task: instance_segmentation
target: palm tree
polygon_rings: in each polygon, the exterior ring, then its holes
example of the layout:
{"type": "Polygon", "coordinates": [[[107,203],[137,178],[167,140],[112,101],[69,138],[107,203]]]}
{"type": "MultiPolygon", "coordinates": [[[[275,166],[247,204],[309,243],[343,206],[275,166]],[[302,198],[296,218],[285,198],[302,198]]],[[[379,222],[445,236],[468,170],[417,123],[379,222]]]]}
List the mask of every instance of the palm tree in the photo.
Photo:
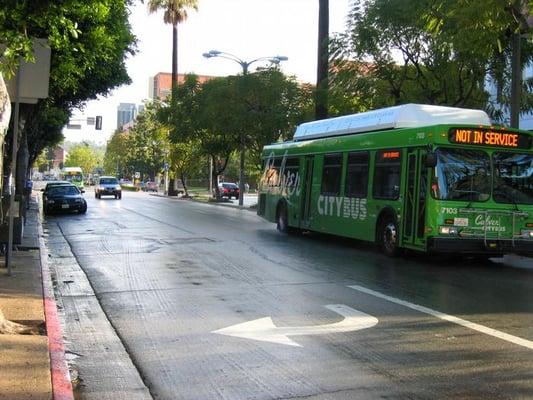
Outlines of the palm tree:
{"type": "Polygon", "coordinates": [[[177,41],[178,37],[177,28],[177,24],[184,22],[187,18],[187,9],[191,9],[198,10],[198,0],[148,0],[148,9],[151,14],[160,10],[164,10],[164,22],[173,26],[173,38],[172,61],[172,94],[177,83],[177,41]]]}
{"type": "Polygon", "coordinates": [[[317,65],[317,80],[315,100],[315,120],[327,118],[328,114],[328,79],[329,45],[329,0],[319,0],[318,40],[317,65]]]}

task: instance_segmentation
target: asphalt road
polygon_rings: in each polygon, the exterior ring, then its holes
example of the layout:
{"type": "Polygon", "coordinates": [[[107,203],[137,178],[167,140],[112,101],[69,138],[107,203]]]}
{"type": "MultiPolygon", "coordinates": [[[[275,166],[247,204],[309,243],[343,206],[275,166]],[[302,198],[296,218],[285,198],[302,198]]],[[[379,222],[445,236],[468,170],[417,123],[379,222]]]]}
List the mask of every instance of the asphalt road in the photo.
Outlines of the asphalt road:
{"type": "Polygon", "coordinates": [[[121,201],[107,198],[98,201],[88,191],[88,214],[48,216],[44,224],[73,372],[78,374],[79,399],[374,399],[504,399],[533,398],[533,266],[529,259],[516,259],[480,264],[409,255],[398,259],[387,259],[370,244],[313,234],[289,236],[279,234],[272,225],[246,210],[125,192],[121,201]]]}

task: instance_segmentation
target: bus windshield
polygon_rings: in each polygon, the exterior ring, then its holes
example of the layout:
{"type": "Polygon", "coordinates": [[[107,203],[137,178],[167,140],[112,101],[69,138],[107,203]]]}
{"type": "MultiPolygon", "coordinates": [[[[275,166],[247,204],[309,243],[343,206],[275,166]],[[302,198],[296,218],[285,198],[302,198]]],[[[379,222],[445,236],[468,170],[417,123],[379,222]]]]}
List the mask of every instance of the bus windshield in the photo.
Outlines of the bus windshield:
{"type": "Polygon", "coordinates": [[[484,201],[488,200],[490,196],[491,186],[491,173],[490,160],[488,154],[483,151],[460,149],[454,149],[440,148],[436,150],[437,160],[437,165],[434,170],[434,174],[432,184],[432,193],[435,198],[445,200],[484,201]]]}
{"type": "Polygon", "coordinates": [[[499,152],[493,154],[493,162],[495,170],[494,183],[494,191],[493,196],[495,201],[499,203],[533,204],[533,155],[529,154],[522,154],[499,152]]]}

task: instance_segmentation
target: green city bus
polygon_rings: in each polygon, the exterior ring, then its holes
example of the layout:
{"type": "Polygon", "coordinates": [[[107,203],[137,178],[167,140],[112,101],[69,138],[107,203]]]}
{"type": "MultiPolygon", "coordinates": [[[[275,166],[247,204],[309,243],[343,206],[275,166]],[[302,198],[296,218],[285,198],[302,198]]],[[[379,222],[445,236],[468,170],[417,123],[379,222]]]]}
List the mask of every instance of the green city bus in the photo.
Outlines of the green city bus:
{"type": "Polygon", "coordinates": [[[84,178],[82,170],[80,167],[65,167],[61,172],[61,179],[70,182],[76,186],[80,189],[84,189],[84,178]]]}
{"type": "Polygon", "coordinates": [[[281,232],[310,231],[326,233],[377,243],[385,254],[394,256],[404,249],[435,253],[452,253],[488,257],[500,256],[507,253],[533,255],[533,160],[531,132],[492,126],[489,118],[484,111],[427,105],[409,104],[374,111],[300,124],[291,141],[265,146],[262,155],[264,167],[260,183],[257,214],[274,223],[281,232]]]}

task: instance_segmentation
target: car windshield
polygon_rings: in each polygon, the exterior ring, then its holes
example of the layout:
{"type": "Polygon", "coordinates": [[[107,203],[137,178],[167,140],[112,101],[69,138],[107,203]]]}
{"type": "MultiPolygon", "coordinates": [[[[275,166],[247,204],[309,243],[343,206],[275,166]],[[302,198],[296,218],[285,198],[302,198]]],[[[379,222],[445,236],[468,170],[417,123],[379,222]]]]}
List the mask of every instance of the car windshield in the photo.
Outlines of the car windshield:
{"type": "Polygon", "coordinates": [[[438,148],[436,152],[437,158],[437,165],[434,169],[432,185],[432,193],[435,198],[445,200],[485,201],[489,199],[491,188],[491,169],[489,156],[486,152],[474,150],[438,148]]]}
{"type": "Polygon", "coordinates": [[[222,188],[234,189],[239,187],[235,184],[231,183],[226,183],[222,185],[224,187],[222,188]]]}
{"type": "Polygon", "coordinates": [[[118,184],[118,180],[115,178],[101,178],[100,180],[100,184],[118,184]]]}
{"type": "Polygon", "coordinates": [[[493,195],[494,201],[501,203],[533,204],[533,155],[529,154],[522,154],[498,152],[493,154],[493,163],[495,171],[494,182],[494,191],[493,195]]]}
{"type": "Polygon", "coordinates": [[[50,188],[49,193],[50,195],[54,196],[71,195],[75,195],[80,193],[78,189],[74,186],[68,185],[64,185],[60,186],[55,186],[50,188]]]}

